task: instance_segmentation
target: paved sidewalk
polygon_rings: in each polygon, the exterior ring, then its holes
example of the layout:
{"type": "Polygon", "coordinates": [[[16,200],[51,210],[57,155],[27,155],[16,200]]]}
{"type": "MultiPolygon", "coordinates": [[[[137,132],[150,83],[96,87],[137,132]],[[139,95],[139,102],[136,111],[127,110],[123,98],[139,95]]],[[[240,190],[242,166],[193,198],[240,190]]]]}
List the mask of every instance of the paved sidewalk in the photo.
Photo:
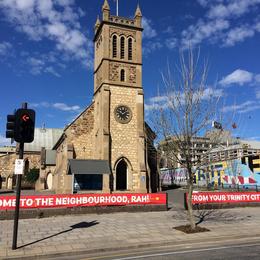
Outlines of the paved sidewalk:
{"type": "Polygon", "coordinates": [[[13,221],[8,220],[0,221],[0,259],[4,259],[15,258],[20,259],[24,257],[28,258],[36,255],[54,255],[60,253],[70,254],[84,251],[93,252],[103,250],[133,248],[150,245],[180,244],[201,242],[251,237],[254,236],[260,236],[260,208],[234,208],[236,209],[215,210],[199,225],[209,228],[210,232],[191,234],[185,234],[172,228],[175,226],[181,225],[186,223],[183,211],[173,210],[166,212],[145,212],[131,213],[95,214],[66,216],[62,216],[40,219],[25,219],[19,221],[18,244],[19,249],[15,250],[11,250],[13,226],[13,221]]]}

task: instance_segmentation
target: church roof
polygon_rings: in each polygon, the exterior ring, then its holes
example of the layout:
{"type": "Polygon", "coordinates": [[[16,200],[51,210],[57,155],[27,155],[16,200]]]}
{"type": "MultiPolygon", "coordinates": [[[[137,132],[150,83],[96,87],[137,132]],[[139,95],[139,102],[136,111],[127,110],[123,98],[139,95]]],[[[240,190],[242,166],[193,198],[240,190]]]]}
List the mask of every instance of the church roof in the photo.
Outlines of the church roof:
{"type": "Polygon", "coordinates": [[[91,104],[84,109],[81,113],[76,116],[76,118],[74,118],[74,120],[72,122],[65,126],[64,131],[72,125],[82,114],[93,106],[94,102],[91,103],[91,104]]]}
{"type": "Polygon", "coordinates": [[[107,160],[94,160],[72,159],[67,160],[69,161],[68,174],[110,174],[111,171],[110,170],[109,164],[107,160]]]}
{"type": "Polygon", "coordinates": [[[42,147],[45,147],[45,149],[51,149],[63,133],[63,129],[55,128],[35,128],[34,139],[35,140],[31,143],[25,143],[24,146],[24,151],[27,152],[40,152],[42,147]]]}

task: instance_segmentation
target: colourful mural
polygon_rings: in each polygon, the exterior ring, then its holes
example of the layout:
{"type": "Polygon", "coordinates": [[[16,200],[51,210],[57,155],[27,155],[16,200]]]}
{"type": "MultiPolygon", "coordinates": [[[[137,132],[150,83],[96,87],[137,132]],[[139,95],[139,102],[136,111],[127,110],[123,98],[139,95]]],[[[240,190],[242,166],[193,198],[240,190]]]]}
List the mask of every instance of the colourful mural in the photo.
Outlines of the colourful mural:
{"type": "MultiPolygon", "coordinates": [[[[194,180],[194,184],[200,186],[221,187],[226,188],[239,187],[248,189],[252,188],[256,188],[256,186],[260,186],[260,160],[259,156],[255,157],[246,157],[239,159],[226,161],[212,164],[209,166],[202,169],[197,170],[195,176],[194,180]]],[[[183,167],[178,169],[161,169],[161,182],[162,186],[179,185],[181,186],[186,185],[187,175],[187,171],[183,167]]]]}

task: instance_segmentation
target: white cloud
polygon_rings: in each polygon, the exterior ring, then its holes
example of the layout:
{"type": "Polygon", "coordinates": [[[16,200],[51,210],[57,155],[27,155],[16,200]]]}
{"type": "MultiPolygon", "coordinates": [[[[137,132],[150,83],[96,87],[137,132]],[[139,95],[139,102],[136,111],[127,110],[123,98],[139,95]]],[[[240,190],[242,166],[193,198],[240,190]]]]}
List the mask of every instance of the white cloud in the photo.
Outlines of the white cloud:
{"type": "Polygon", "coordinates": [[[0,134],[0,146],[10,146],[11,144],[10,139],[5,138],[5,137],[0,134]]]}
{"type": "Polygon", "coordinates": [[[47,67],[44,69],[44,71],[53,75],[57,77],[61,77],[61,75],[55,71],[55,69],[51,66],[47,67]]]}
{"type": "Polygon", "coordinates": [[[258,32],[260,32],[260,22],[257,22],[254,27],[254,29],[258,32]]]}
{"type": "Polygon", "coordinates": [[[197,0],[197,1],[201,6],[206,7],[208,4],[209,0],[197,0]]]}
{"type": "MultiPolygon", "coordinates": [[[[25,63],[29,65],[30,69],[31,70],[29,70],[32,75],[40,75],[44,73],[48,73],[53,75],[57,77],[61,77],[61,75],[50,65],[48,64],[56,62],[56,58],[54,56],[50,55],[46,56],[42,56],[38,58],[32,57],[28,57],[25,61],[25,63]],[[52,59],[52,60],[47,58],[51,57],[53,58],[52,59]]],[[[28,56],[26,53],[25,56],[28,56]]]]}
{"type": "Polygon", "coordinates": [[[34,4],[34,0],[18,0],[17,2],[16,0],[17,8],[20,9],[22,11],[27,10],[32,8],[34,4]]]}
{"type": "Polygon", "coordinates": [[[189,26],[188,29],[183,31],[182,34],[181,45],[185,48],[199,44],[204,40],[214,36],[216,36],[216,34],[219,34],[230,27],[230,23],[226,20],[220,19],[216,19],[218,20],[209,21],[205,22],[201,20],[196,24],[194,25],[189,26]]]}
{"type": "Polygon", "coordinates": [[[224,18],[233,16],[237,17],[249,12],[251,7],[255,6],[255,5],[260,3],[260,0],[232,0],[227,2],[229,3],[225,5],[226,4],[220,3],[215,5],[215,4],[212,5],[208,13],[208,17],[211,18],[224,18]]]}
{"type": "Polygon", "coordinates": [[[43,101],[44,102],[36,103],[31,103],[31,106],[34,107],[46,107],[47,108],[51,106],[51,104],[47,102],[43,101]]]}
{"type": "Polygon", "coordinates": [[[2,0],[0,3],[0,10],[8,22],[14,26],[17,31],[24,33],[32,40],[37,41],[48,39],[54,43],[58,52],[59,52],[63,59],[80,61],[85,66],[92,67],[92,41],[81,32],[81,27],[79,21],[80,17],[85,14],[81,9],[76,8],[74,0],[2,0]]]}
{"type": "Polygon", "coordinates": [[[232,0],[228,1],[220,0],[196,0],[202,7],[206,9],[206,13],[204,17],[200,18],[195,24],[190,25],[187,29],[183,30],[180,41],[182,47],[186,48],[191,45],[192,46],[197,45],[204,41],[208,41],[209,43],[214,44],[218,42],[222,43],[220,47],[229,47],[234,45],[239,42],[241,42],[250,37],[252,37],[258,32],[260,32],[260,24],[259,19],[256,15],[260,5],[260,0],[232,0]],[[244,24],[243,16],[247,15],[250,12],[252,18],[256,18],[250,23],[244,24]],[[239,26],[234,25],[239,23],[243,24],[239,26]]]}
{"type": "Polygon", "coordinates": [[[47,102],[43,101],[45,102],[35,103],[31,103],[30,105],[31,107],[40,108],[54,108],[62,111],[79,112],[81,110],[80,106],[76,105],[71,106],[64,103],[51,103],[47,102]]]}
{"type": "Polygon", "coordinates": [[[78,105],[70,106],[66,105],[68,104],[62,103],[55,103],[54,102],[53,107],[63,111],[76,111],[80,110],[80,108],[78,105]]]}
{"type": "Polygon", "coordinates": [[[171,25],[169,26],[164,30],[163,29],[163,33],[170,34],[172,34],[174,31],[173,25],[172,27],[171,25]]]}
{"type": "Polygon", "coordinates": [[[232,84],[237,84],[241,86],[247,83],[251,83],[253,79],[253,73],[244,70],[238,69],[236,70],[222,79],[219,83],[224,86],[228,86],[232,84]]]}
{"type": "Polygon", "coordinates": [[[142,51],[144,56],[146,56],[153,52],[154,51],[155,51],[162,48],[164,46],[158,41],[149,41],[143,44],[143,46],[142,51]]]}
{"type": "Polygon", "coordinates": [[[260,90],[256,90],[256,98],[259,99],[260,99],[260,90]]]}
{"type": "Polygon", "coordinates": [[[173,37],[166,39],[166,44],[165,42],[166,46],[170,49],[172,49],[176,48],[178,43],[177,38],[173,37]]]}
{"type": "Polygon", "coordinates": [[[167,103],[161,104],[155,103],[151,103],[153,104],[145,104],[144,107],[146,112],[151,111],[163,109],[163,110],[167,108],[168,106],[168,104],[167,103]]]}
{"type": "Polygon", "coordinates": [[[46,26],[48,33],[52,36],[57,37],[58,41],[59,39],[59,38],[63,36],[63,35],[67,33],[67,29],[65,25],[63,23],[59,22],[56,22],[58,23],[48,25],[46,26]]]}
{"type": "Polygon", "coordinates": [[[260,83],[260,74],[256,74],[254,78],[254,79],[256,83],[260,83]]]}
{"type": "Polygon", "coordinates": [[[144,29],[143,31],[143,35],[142,35],[144,39],[150,39],[156,36],[157,36],[157,32],[156,31],[152,26],[152,21],[144,17],[142,19],[142,25],[144,29]]]}
{"type": "MultiPolygon", "coordinates": [[[[154,110],[165,109],[172,107],[172,104],[175,102],[176,106],[180,104],[184,104],[185,101],[184,94],[179,92],[176,96],[176,92],[172,92],[167,95],[160,95],[149,98],[145,105],[145,110],[148,111],[154,110]]],[[[194,100],[200,100],[203,102],[211,99],[218,98],[223,96],[223,90],[221,89],[215,89],[211,87],[208,87],[204,89],[203,93],[194,93],[194,100]]]]}
{"type": "Polygon", "coordinates": [[[12,47],[12,46],[9,42],[3,41],[5,42],[0,43],[0,54],[1,56],[5,56],[7,53],[8,55],[8,53],[12,47]]]}
{"type": "Polygon", "coordinates": [[[247,113],[252,111],[259,110],[260,108],[260,104],[254,104],[256,105],[252,105],[238,111],[240,113],[247,113]]]}
{"type": "Polygon", "coordinates": [[[204,100],[208,100],[212,98],[218,98],[223,96],[223,94],[224,94],[222,89],[217,89],[210,87],[204,89],[202,99],[204,100]]]}
{"type": "Polygon", "coordinates": [[[234,28],[227,32],[226,36],[223,41],[224,42],[224,46],[234,46],[235,44],[235,43],[244,41],[246,37],[247,38],[254,36],[255,32],[253,28],[252,30],[249,26],[242,26],[240,27],[234,28]]]}
{"type": "Polygon", "coordinates": [[[39,59],[33,58],[35,57],[29,57],[31,58],[27,58],[27,63],[29,64],[30,68],[30,73],[34,75],[40,75],[44,69],[45,62],[39,59]]]}
{"type": "Polygon", "coordinates": [[[259,109],[260,109],[260,103],[256,101],[246,101],[242,103],[237,105],[236,104],[223,107],[222,110],[222,112],[226,112],[241,113],[245,113],[259,109]]]}
{"type": "Polygon", "coordinates": [[[170,101],[171,97],[174,94],[170,94],[168,95],[160,95],[149,98],[148,100],[145,104],[145,110],[148,111],[158,110],[163,109],[163,110],[168,108],[169,106],[170,101]]]}
{"type": "Polygon", "coordinates": [[[37,59],[33,57],[31,57],[27,59],[28,63],[32,65],[33,66],[43,66],[44,65],[44,61],[37,59]]]}
{"type": "Polygon", "coordinates": [[[153,103],[164,102],[165,102],[169,99],[168,98],[167,96],[155,96],[151,98],[150,97],[149,102],[153,103]]]}

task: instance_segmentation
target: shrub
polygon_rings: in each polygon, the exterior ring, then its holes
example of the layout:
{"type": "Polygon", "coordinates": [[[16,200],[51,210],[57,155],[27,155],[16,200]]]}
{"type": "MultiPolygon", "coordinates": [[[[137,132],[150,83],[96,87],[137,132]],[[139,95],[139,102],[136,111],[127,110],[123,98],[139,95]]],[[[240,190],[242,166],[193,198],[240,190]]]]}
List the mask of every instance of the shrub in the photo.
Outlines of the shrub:
{"type": "Polygon", "coordinates": [[[25,174],[25,181],[32,184],[36,182],[38,180],[39,176],[39,174],[40,170],[36,168],[33,168],[29,170],[27,174],[25,174]]]}

